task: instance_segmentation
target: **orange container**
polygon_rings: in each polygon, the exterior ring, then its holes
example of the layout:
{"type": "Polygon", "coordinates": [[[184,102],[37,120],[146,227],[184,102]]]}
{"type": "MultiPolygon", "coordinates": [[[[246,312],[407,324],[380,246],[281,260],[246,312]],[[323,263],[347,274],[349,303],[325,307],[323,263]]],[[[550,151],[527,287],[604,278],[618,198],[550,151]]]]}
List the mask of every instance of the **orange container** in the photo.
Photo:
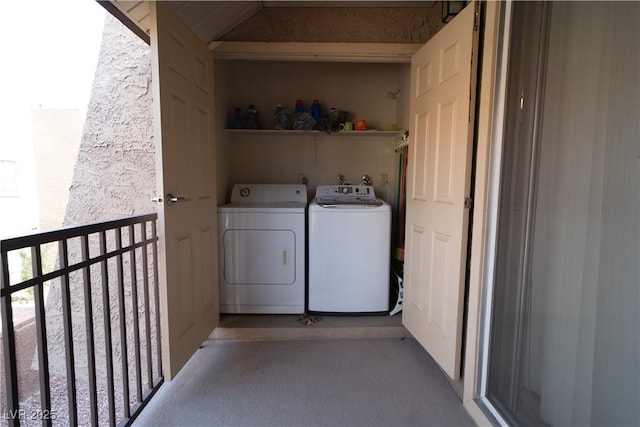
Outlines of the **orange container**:
{"type": "Polygon", "coordinates": [[[356,120],[354,124],[355,124],[355,130],[358,131],[367,130],[366,121],[364,120],[356,120]]]}

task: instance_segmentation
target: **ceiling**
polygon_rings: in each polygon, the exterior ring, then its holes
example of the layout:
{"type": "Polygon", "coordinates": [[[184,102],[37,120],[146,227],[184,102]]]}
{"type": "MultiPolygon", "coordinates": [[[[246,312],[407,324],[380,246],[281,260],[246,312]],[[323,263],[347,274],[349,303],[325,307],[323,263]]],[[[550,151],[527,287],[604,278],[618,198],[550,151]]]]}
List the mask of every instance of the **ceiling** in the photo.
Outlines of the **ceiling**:
{"type": "MultiPolygon", "coordinates": [[[[229,31],[264,8],[273,7],[406,7],[432,5],[435,1],[271,1],[248,1],[172,1],[168,2],[184,21],[205,44],[218,40],[229,31]]],[[[104,7],[148,43],[149,43],[150,18],[148,1],[112,0],[99,1],[104,7]]]]}

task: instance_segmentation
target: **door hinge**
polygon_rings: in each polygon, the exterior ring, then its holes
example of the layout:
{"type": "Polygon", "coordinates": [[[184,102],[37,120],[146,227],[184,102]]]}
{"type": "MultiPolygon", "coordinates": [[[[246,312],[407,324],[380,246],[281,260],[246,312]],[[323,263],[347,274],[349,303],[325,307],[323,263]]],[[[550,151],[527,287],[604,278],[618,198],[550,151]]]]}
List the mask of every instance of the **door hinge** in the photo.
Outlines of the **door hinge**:
{"type": "Polygon", "coordinates": [[[470,209],[472,206],[473,201],[472,198],[468,197],[465,197],[464,204],[464,208],[466,209],[470,209]]]}
{"type": "Polygon", "coordinates": [[[479,32],[480,18],[480,1],[476,0],[474,4],[474,18],[473,31],[477,32],[478,30],[479,32]]]}

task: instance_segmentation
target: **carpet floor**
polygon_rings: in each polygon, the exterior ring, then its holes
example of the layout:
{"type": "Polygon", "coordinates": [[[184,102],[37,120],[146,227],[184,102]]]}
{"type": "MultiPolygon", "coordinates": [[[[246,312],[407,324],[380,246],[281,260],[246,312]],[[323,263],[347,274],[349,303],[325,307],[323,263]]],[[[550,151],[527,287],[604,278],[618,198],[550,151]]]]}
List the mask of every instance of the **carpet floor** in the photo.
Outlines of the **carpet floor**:
{"type": "Polygon", "coordinates": [[[413,338],[262,341],[230,341],[208,340],[173,381],[164,384],[135,422],[133,426],[468,426],[475,425],[455,392],[433,360],[413,338]]]}

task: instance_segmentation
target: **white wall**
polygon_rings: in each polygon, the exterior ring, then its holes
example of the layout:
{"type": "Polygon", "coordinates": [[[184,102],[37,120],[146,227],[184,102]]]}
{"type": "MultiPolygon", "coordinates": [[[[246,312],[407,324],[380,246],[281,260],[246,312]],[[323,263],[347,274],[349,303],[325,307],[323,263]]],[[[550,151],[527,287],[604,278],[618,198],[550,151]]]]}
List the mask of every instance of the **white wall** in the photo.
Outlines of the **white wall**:
{"type": "Polygon", "coordinates": [[[394,122],[402,128],[408,128],[408,97],[393,99],[387,96],[388,92],[400,90],[407,94],[409,64],[376,64],[266,61],[215,61],[218,128],[217,132],[219,203],[227,202],[232,184],[241,182],[278,183],[298,183],[300,174],[304,173],[309,179],[310,196],[317,185],[337,183],[337,174],[343,174],[349,183],[359,183],[363,174],[370,174],[377,192],[383,198],[392,200],[396,197],[397,177],[397,157],[394,152],[394,136],[357,137],[335,134],[314,136],[272,135],[228,135],[219,126],[229,127],[233,109],[236,105],[245,111],[249,104],[255,104],[260,112],[261,128],[273,129],[272,119],[277,103],[293,110],[296,98],[303,99],[307,110],[312,100],[319,99],[325,112],[332,107],[350,112],[354,119],[365,119],[369,129],[390,130],[394,122]],[[383,174],[389,177],[389,185],[383,186],[381,180],[383,174]]]}

